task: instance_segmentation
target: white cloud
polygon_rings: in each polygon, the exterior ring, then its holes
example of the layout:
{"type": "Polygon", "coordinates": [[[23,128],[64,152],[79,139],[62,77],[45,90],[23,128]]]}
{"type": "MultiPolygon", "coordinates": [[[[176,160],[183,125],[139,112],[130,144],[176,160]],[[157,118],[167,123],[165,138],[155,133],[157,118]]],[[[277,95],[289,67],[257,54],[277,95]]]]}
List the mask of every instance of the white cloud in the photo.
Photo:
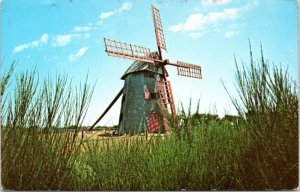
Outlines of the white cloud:
{"type": "Polygon", "coordinates": [[[239,32],[237,31],[226,31],[224,35],[226,38],[230,38],[235,36],[239,34],[239,32]]]}
{"type": "Polygon", "coordinates": [[[72,38],[72,35],[68,34],[70,35],[57,35],[54,40],[53,46],[64,46],[70,43],[72,38]]]}
{"type": "Polygon", "coordinates": [[[201,0],[201,4],[204,6],[213,5],[219,5],[226,4],[232,1],[230,0],[201,0]]]}
{"type": "Polygon", "coordinates": [[[23,44],[16,46],[13,50],[14,53],[20,52],[24,50],[25,49],[29,48],[31,44],[29,43],[27,44],[23,44]]]}
{"type": "Polygon", "coordinates": [[[187,20],[185,22],[174,25],[169,27],[169,30],[173,32],[182,32],[186,33],[191,37],[197,38],[201,37],[205,34],[204,30],[218,31],[217,28],[224,22],[232,20],[236,18],[241,11],[241,10],[236,8],[233,8],[229,9],[224,9],[223,11],[215,12],[211,12],[205,15],[201,13],[196,13],[188,16],[187,20]]]}
{"type": "Polygon", "coordinates": [[[46,33],[42,35],[40,39],[40,43],[46,45],[48,43],[49,35],[46,33]]]}
{"type": "Polygon", "coordinates": [[[81,35],[77,34],[67,34],[63,35],[57,35],[52,39],[53,41],[52,46],[56,47],[59,46],[65,46],[69,44],[69,42],[70,44],[72,40],[74,37],[78,37],[81,35]]]}
{"type": "Polygon", "coordinates": [[[177,32],[181,30],[182,30],[183,24],[179,23],[181,24],[174,25],[169,27],[169,30],[173,32],[177,32]]]}
{"type": "Polygon", "coordinates": [[[86,26],[75,26],[73,30],[75,32],[87,32],[91,30],[92,30],[92,26],[88,25],[86,26]]]}
{"type": "Polygon", "coordinates": [[[29,48],[37,47],[41,45],[45,45],[47,44],[49,35],[46,33],[44,34],[43,34],[39,40],[35,40],[29,43],[22,44],[17,46],[13,49],[13,53],[21,52],[22,51],[29,48]]]}
{"type": "Polygon", "coordinates": [[[104,12],[102,13],[101,13],[100,17],[101,19],[105,19],[115,14],[117,12],[104,12]]]}
{"type": "Polygon", "coordinates": [[[90,33],[88,33],[92,30],[96,29],[94,25],[91,23],[86,24],[88,25],[82,26],[76,26],[73,28],[73,32],[75,32],[76,36],[81,37],[84,39],[88,39],[90,37],[90,33]]]}
{"type": "Polygon", "coordinates": [[[73,54],[69,55],[69,59],[70,61],[74,61],[78,59],[84,55],[89,48],[90,47],[85,46],[87,47],[84,47],[80,48],[76,54],[73,54]]]}
{"type": "Polygon", "coordinates": [[[222,12],[215,12],[209,13],[208,18],[208,22],[213,23],[213,22],[217,22],[225,20],[232,19],[236,17],[240,10],[239,9],[235,9],[231,8],[233,9],[226,9],[222,12]]]}
{"type": "Polygon", "coordinates": [[[240,33],[238,29],[238,24],[234,23],[230,25],[229,24],[228,28],[224,33],[224,37],[229,38],[231,38],[238,35],[240,33]]]}
{"type": "MultiPolygon", "coordinates": [[[[186,21],[170,26],[168,29],[173,32],[182,32],[186,33],[191,37],[200,37],[204,34],[210,31],[214,32],[218,32],[222,29],[227,28],[228,21],[231,21],[237,18],[242,14],[250,10],[259,3],[257,0],[251,0],[242,6],[238,8],[228,8],[221,11],[214,11],[207,14],[203,14],[199,12],[200,10],[196,9],[197,13],[189,15],[186,21]]],[[[201,4],[225,4],[230,2],[233,0],[201,0],[201,4]]],[[[238,34],[239,32],[235,29],[231,28],[229,22],[229,28],[227,34],[223,29],[224,36],[229,38],[238,34]]],[[[236,24],[233,25],[236,29],[236,24]]]]}
{"type": "Polygon", "coordinates": [[[132,8],[132,4],[129,2],[125,2],[121,5],[122,6],[118,8],[113,11],[103,12],[100,14],[100,19],[102,19],[103,20],[108,18],[118,13],[122,13],[124,11],[130,10],[132,8]]]}
{"type": "Polygon", "coordinates": [[[123,5],[116,11],[120,13],[126,10],[130,10],[132,8],[132,4],[128,2],[124,2],[126,3],[121,4],[123,5]]]}
{"type": "Polygon", "coordinates": [[[35,40],[37,41],[34,41],[30,44],[35,47],[39,46],[39,41],[35,40]]]}
{"type": "Polygon", "coordinates": [[[220,12],[210,12],[209,14],[205,15],[198,13],[190,15],[187,20],[183,23],[180,23],[169,27],[169,30],[173,32],[180,32],[178,31],[187,32],[193,32],[201,30],[206,26],[210,24],[214,24],[220,22],[232,19],[236,17],[239,12],[239,9],[226,9],[220,12]]]}
{"type": "Polygon", "coordinates": [[[91,30],[86,26],[77,26],[77,29],[75,26],[74,30],[81,31],[83,31],[83,33],[79,33],[65,34],[61,35],[61,34],[49,36],[49,34],[45,33],[37,40],[35,40],[31,42],[19,45],[15,47],[14,46],[13,53],[17,53],[29,48],[36,48],[34,47],[44,46],[48,44],[50,37],[52,42],[51,45],[53,47],[58,47],[65,46],[71,43],[74,38],[81,37],[84,39],[86,39],[90,37],[90,33],[85,32],[91,30]]]}

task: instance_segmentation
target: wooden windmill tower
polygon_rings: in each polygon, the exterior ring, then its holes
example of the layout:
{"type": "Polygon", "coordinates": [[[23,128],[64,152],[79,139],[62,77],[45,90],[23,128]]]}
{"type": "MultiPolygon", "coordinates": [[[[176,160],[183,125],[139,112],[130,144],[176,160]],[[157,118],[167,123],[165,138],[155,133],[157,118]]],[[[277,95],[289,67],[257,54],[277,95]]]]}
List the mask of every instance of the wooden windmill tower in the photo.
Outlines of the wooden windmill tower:
{"type": "Polygon", "coordinates": [[[178,75],[202,79],[201,68],[202,67],[178,61],[174,64],[167,59],[163,59],[162,54],[162,49],[166,49],[166,45],[159,10],[152,5],[152,12],[158,52],[151,52],[149,48],[122,42],[110,39],[104,38],[105,50],[109,56],[114,56],[136,60],[127,70],[121,78],[121,79],[125,80],[124,86],[104,112],[98,119],[89,129],[90,130],[96,125],[116,101],[123,93],[119,122],[119,134],[130,133],[130,134],[147,131],[152,132],[164,132],[167,128],[167,124],[165,118],[160,114],[161,109],[167,110],[174,115],[176,114],[170,82],[166,78],[168,75],[164,65],[169,65],[176,66],[178,75]]]}

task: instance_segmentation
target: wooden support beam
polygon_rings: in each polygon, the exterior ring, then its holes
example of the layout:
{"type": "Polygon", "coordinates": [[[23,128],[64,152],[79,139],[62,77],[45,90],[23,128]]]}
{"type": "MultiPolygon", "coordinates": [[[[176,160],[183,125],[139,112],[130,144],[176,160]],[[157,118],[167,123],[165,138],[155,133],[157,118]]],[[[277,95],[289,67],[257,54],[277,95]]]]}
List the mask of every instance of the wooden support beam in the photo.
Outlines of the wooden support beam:
{"type": "Polygon", "coordinates": [[[101,115],[95,122],[92,126],[88,128],[88,131],[90,131],[95,127],[98,122],[99,124],[99,122],[105,115],[110,109],[118,99],[123,93],[123,88],[122,88],[113,100],[101,115]]]}

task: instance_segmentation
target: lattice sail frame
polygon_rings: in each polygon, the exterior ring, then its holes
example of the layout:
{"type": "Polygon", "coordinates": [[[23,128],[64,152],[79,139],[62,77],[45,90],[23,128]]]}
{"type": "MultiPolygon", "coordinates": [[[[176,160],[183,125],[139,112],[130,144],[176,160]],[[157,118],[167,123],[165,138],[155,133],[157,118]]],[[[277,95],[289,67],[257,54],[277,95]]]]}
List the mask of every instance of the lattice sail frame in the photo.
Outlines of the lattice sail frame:
{"type": "Polygon", "coordinates": [[[152,13],[154,25],[156,37],[158,47],[159,47],[166,50],[166,44],[164,35],[163,30],[162,24],[160,16],[159,10],[152,5],[152,13]]]}
{"type": "Polygon", "coordinates": [[[176,63],[177,69],[177,73],[178,75],[183,76],[189,77],[202,79],[202,75],[201,68],[200,66],[187,63],[181,61],[177,61],[177,65],[176,63]]]}
{"type": "Polygon", "coordinates": [[[158,80],[156,83],[156,88],[159,95],[160,102],[162,106],[166,108],[166,109],[171,111],[173,115],[176,115],[176,113],[173,96],[171,87],[170,82],[171,81],[165,80],[158,80]]]}
{"type": "Polygon", "coordinates": [[[177,67],[177,75],[183,76],[202,79],[201,66],[195,65],[180,61],[177,61],[177,63],[170,63],[168,59],[166,60],[162,60],[161,48],[166,50],[166,45],[159,10],[152,5],[152,12],[153,18],[156,37],[159,52],[159,56],[154,58],[151,53],[152,53],[150,49],[142,46],[136,45],[115,40],[104,38],[105,46],[105,50],[109,56],[113,56],[125,58],[142,61],[146,62],[155,63],[166,65],[169,64],[177,67]]]}
{"type": "Polygon", "coordinates": [[[148,48],[137,45],[127,43],[115,40],[104,38],[105,46],[105,50],[109,56],[113,56],[126,58],[130,59],[143,61],[148,62],[154,62],[154,58],[151,55],[151,50],[148,48]]]}

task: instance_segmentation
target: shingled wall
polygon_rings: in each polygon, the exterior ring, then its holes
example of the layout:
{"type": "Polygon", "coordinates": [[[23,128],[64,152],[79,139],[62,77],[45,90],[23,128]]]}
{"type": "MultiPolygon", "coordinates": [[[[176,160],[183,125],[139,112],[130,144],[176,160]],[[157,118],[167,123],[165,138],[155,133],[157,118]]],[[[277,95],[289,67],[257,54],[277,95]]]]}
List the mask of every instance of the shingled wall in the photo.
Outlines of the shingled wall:
{"type": "MultiPolygon", "coordinates": [[[[123,92],[122,105],[120,114],[119,127],[119,134],[125,134],[123,133],[132,134],[139,132],[144,132],[146,127],[146,119],[149,113],[154,112],[159,113],[158,99],[153,99],[145,100],[144,96],[144,92],[148,91],[155,94],[156,87],[155,89],[156,80],[161,78],[159,74],[147,71],[148,72],[142,71],[138,71],[140,72],[131,73],[126,76],[124,86],[123,92]],[[149,73],[151,74],[149,77],[149,73]]],[[[160,121],[160,130],[164,130],[164,125],[161,118],[160,121]]]]}

